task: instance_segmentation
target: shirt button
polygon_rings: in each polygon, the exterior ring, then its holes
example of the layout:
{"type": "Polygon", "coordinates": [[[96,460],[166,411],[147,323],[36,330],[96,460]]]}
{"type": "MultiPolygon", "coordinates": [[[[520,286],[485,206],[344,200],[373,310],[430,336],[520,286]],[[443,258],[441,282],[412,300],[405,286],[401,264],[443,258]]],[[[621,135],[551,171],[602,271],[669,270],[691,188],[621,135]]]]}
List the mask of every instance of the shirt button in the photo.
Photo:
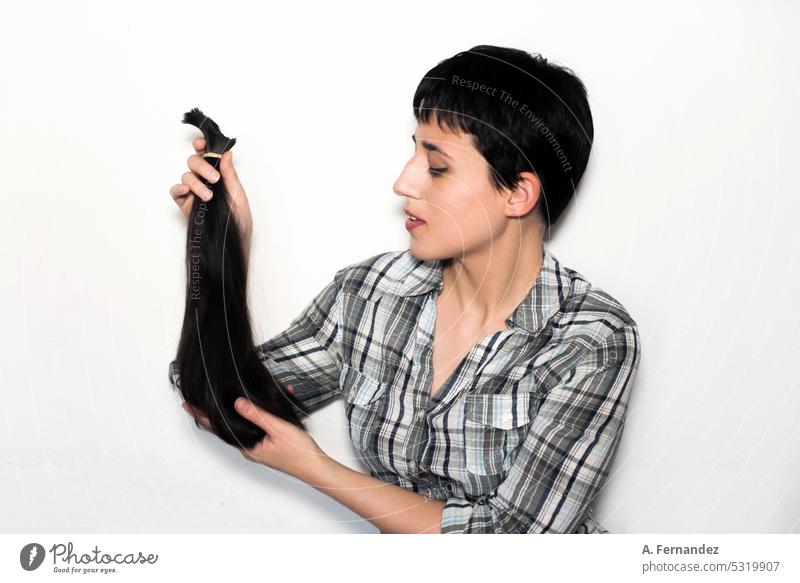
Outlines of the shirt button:
{"type": "Polygon", "coordinates": [[[424,420],[426,417],[426,411],[424,410],[419,410],[417,413],[417,419],[422,420],[424,420]]]}

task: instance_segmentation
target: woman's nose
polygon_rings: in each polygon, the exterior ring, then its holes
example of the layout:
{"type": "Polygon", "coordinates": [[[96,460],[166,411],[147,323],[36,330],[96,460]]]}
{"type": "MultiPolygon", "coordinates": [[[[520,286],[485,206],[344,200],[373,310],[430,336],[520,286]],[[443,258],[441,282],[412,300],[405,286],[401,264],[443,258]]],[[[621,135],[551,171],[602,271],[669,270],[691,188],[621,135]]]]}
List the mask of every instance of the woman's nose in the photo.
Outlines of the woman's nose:
{"type": "Polygon", "coordinates": [[[405,196],[413,198],[420,198],[421,188],[421,180],[424,174],[420,167],[421,163],[413,158],[406,163],[406,164],[398,177],[394,183],[393,188],[394,192],[399,196],[405,196]]]}

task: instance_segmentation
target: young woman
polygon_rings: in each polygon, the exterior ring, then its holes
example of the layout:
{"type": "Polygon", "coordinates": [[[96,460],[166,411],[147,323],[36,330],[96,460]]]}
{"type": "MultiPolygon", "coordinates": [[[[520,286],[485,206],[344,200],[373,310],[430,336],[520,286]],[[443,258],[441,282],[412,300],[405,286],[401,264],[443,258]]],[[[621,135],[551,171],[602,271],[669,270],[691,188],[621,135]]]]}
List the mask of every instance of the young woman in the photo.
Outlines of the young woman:
{"type": "MultiPolygon", "coordinates": [[[[386,533],[607,533],[592,517],[594,501],[605,483],[622,434],[630,392],[641,359],[638,325],[617,300],[559,261],[542,242],[569,202],[587,164],[593,135],[592,119],[583,84],[572,72],[521,50],[481,45],[442,61],[424,76],[414,96],[414,152],[393,187],[404,200],[411,246],[406,250],[386,252],[342,268],[287,329],[257,348],[272,375],[313,411],[340,394],[344,400],[351,438],[371,475],[355,472],[325,455],[307,433],[240,398],[238,411],[265,430],[267,437],[243,456],[301,479],[350,508],[386,533]]],[[[170,193],[187,216],[194,197],[209,198],[197,175],[219,179],[202,157],[203,139],[198,138],[188,171],[170,193]]],[[[228,151],[220,162],[221,176],[235,201],[238,223],[248,242],[253,228],[246,196],[228,151]]],[[[208,430],[207,419],[185,406],[208,430]]]]}

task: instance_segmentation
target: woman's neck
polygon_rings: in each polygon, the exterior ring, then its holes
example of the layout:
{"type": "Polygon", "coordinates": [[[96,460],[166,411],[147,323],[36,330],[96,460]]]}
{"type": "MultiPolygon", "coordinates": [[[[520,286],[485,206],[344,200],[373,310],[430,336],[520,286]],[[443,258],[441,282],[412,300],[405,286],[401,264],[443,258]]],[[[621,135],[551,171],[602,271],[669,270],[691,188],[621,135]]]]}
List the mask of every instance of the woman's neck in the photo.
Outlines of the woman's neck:
{"type": "Polygon", "coordinates": [[[464,314],[474,325],[485,326],[505,320],[523,300],[530,291],[538,277],[543,261],[543,245],[540,233],[533,232],[531,237],[506,237],[497,239],[484,249],[473,251],[466,255],[447,259],[442,266],[442,297],[446,296],[451,309],[464,314]]]}

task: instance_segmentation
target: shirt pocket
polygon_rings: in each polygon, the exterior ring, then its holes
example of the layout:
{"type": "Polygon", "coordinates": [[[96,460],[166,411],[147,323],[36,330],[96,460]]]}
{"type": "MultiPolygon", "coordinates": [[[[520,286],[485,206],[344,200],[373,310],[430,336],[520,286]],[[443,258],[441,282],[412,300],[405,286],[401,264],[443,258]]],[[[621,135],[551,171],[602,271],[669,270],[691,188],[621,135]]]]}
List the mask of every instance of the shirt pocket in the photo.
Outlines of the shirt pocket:
{"type": "Polygon", "coordinates": [[[477,394],[467,395],[465,401],[464,435],[466,468],[468,472],[480,475],[495,475],[508,471],[513,453],[526,436],[531,419],[530,405],[532,396],[526,392],[514,394],[477,394]]]}
{"type": "Polygon", "coordinates": [[[374,379],[350,365],[344,364],[340,376],[340,386],[346,405],[346,411],[351,439],[354,445],[359,449],[366,451],[376,442],[375,438],[379,429],[385,420],[385,401],[382,397],[386,395],[389,384],[374,379]]]}

